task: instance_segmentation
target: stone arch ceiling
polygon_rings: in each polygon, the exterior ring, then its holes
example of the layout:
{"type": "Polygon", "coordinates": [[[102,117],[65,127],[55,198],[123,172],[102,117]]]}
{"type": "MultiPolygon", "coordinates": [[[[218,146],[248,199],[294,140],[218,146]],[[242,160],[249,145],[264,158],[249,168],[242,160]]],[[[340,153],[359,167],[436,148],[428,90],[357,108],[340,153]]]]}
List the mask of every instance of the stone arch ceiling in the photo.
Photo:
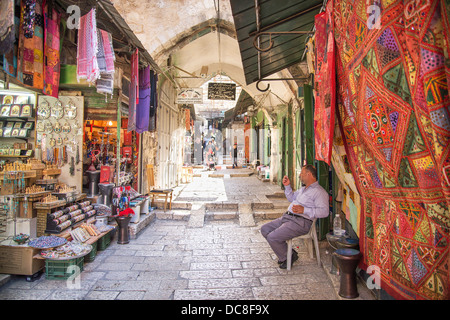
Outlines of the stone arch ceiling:
{"type": "MultiPolygon", "coordinates": [[[[265,95],[256,89],[256,84],[245,85],[245,78],[238,44],[235,34],[234,23],[229,0],[219,0],[220,12],[220,19],[217,19],[217,14],[213,0],[113,0],[113,4],[150,54],[163,69],[167,70],[167,61],[170,56],[171,64],[192,74],[200,75],[201,66],[208,66],[208,75],[211,76],[221,71],[233,80],[258,101],[265,95]]],[[[275,99],[264,99],[263,105],[272,104],[284,104],[294,98],[296,85],[292,83],[288,84],[284,81],[272,81],[269,87],[275,99]]],[[[178,76],[183,78],[176,79],[180,87],[197,87],[203,84],[209,78],[187,78],[191,76],[177,69],[178,76]]],[[[288,78],[292,77],[288,70],[284,70],[270,78],[281,77],[288,78]]]]}

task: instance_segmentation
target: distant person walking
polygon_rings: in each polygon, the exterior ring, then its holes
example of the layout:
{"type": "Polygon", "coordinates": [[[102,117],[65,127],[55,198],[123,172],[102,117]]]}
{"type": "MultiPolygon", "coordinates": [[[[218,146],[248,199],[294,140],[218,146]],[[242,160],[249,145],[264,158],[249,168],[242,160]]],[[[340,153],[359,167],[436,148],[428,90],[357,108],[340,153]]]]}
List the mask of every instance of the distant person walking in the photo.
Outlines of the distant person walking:
{"type": "Polygon", "coordinates": [[[237,166],[237,160],[238,154],[237,143],[235,143],[233,147],[232,154],[233,152],[233,168],[236,168],[237,166]]]}

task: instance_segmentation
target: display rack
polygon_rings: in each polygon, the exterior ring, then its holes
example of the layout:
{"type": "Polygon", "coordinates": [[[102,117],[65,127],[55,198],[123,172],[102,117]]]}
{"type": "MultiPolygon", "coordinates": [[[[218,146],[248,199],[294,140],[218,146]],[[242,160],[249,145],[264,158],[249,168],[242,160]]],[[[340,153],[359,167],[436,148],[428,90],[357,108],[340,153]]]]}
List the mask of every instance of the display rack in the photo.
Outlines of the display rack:
{"type": "Polygon", "coordinates": [[[0,94],[0,159],[28,158],[34,156],[35,132],[36,123],[35,118],[35,105],[36,99],[34,94],[23,92],[6,92],[0,94]]]}

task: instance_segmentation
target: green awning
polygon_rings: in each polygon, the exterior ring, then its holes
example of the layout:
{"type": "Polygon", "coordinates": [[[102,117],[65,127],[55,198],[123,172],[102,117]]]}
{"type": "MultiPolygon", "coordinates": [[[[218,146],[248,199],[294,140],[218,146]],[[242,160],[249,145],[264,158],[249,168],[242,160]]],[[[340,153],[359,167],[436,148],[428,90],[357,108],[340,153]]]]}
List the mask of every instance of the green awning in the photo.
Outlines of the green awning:
{"type": "MultiPolygon", "coordinates": [[[[315,15],[319,13],[324,0],[265,0],[252,1],[230,0],[246,80],[247,85],[257,81],[300,62],[302,59],[308,34],[275,34],[275,32],[293,32],[304,31],[309,32],[313,31],[315,15]],[[259,32],[272,32],[273,47],[268,52],[261,52],[258,60],[258,51],[254,45],[255,34],[258,30],[257,21],[259,21],[259,32]],[[255,10],[255,2],[258,2],[259,10],[255,10]]],[[[269,48],[269,35],[264,35],[260,38],[260,48],[269,48]]]]}
{"type": "Polygon", "coordinates": [[[224,116],[224,120],[222,123],[223,127],[226,127],[229,123],[235,119],[235,117],[244,114],[247,110],[247,108],[251,105],[255,105],[255,102],[253,98],[244,90],[242,90],[234,108],[230,109],[226,111],[224,116]]]}

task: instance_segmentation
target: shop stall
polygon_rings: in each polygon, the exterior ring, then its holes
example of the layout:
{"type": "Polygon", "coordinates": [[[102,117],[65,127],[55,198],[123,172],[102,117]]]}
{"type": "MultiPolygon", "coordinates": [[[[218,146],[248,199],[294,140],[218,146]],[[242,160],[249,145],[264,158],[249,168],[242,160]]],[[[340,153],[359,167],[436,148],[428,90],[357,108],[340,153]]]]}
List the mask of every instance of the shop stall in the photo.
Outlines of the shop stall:
{"type": "Polygon", "coordinates": [[[146,51],[130,50],[130,46],[143,47],[128,28],[122,29],[126,24],[114,9],[100,0],[95,11],[88,3],[79,3],[82,15],[79,28],[69,28],[66,23],[59,23],[68,19],[66,1],[51,3],[36,1],[36,7],[30,7],[21,2],[19,7],[0,7],[2,15],[11,19],[11,27],[20,30],[0,50],[0,143],[0,273],[26,275],[30,280],[43,269],[48,279],[68,279],[70,267],[77,267],[82,271],[84,262],[93,261],[97,252],[107,248],[117,229],[125,244],[127,232],[122,232],[116,218],[128,216],[130,223],[139,223],[141,214],[148,214],[149,198],[139,193],[139,153],[140,137],[135,128],[128,123],[130,113],[136,122],[137,71],[140,63],[147,67],[158,68],[146,51]],[[39,17],[28,25],[24,20],[29,14],[39,17]],[[97,60],[96,67],[86,65],[87,58],[97,60]],[[129,39],[126,44],[116,39],[124,37],[129,39]],[[87,50],[87,42],[98,50],[87,50]],[[86,18],[97,23],[86,23],[86,18]],[[117,24],[118,18],[124,24],[117,24]],[[115,15],[115,19],[105,18],[115,15]],[[95,51],[97,56],[89,56],[95,51]],[[28,55],[33,49],[35,54],[28,55]]]}

